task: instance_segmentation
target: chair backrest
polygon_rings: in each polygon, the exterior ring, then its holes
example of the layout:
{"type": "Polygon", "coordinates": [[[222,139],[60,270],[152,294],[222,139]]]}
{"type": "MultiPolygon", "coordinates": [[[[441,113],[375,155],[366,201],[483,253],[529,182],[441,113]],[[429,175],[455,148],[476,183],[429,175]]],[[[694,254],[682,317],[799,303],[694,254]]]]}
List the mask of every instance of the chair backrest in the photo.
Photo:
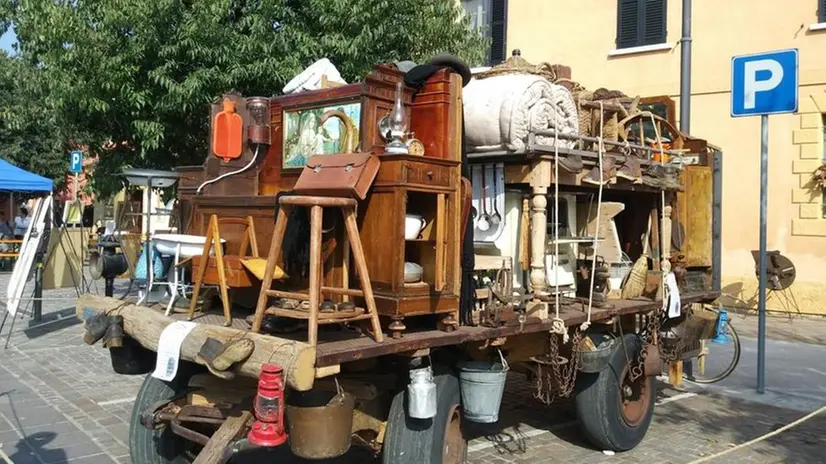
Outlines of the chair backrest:
{"type": "Polygon", "coordinates": [[[245,256],[260,257],[259,252],[253,218],[250,215],[244,218],[236,217],[218,217],[217,221],[220,237],[226,240],[227,247],[226,254],[241,256],[245,256]],[[240,229],[240,233],[235,232],[240,229]]]}

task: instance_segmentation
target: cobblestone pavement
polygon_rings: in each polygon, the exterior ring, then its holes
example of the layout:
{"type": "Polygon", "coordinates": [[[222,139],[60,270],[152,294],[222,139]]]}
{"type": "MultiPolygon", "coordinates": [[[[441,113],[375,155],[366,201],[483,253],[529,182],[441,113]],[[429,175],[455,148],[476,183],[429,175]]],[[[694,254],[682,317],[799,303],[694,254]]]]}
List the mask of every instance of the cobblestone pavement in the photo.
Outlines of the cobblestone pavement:
{"type": "MultiPolygon", "coordinates": [[[[27,321],[18,319],[8,347],[0,355],[0,444],[15,464],[78,463],[128,463],[128,422],[131,405],[143,378],[117,375],[113,373],[107,351],[99,346],[89,347],[81,341],[82,326],[69,316],[43,327],[24,330],[27,321]]],[[[588,445],[578,428],[570,404],[547,409],[534,401],[528,384],[515,377],[509,382],[498,427],[485,431],[477,431],[470,443],[468,462],[482,464],[553,462],[634,463],[638,462],[687,463],[753,439],[801,417],[804,413],[702,392],[678,391],[662,384],[653,423],[644,442],[631,452],[608,456],[588,445]]],[[[726,456],[721,461],[739,463],[821,462],[825,443],[826,418],[825,414],[758,444],[726,456]]],[[[365,462],[364,454],[354,451],[337,462],[365,462]]],[[[54,300],[45,312],[52,313],[71,305],[54,300]]],[[[64,291],[53,291],[48,297],[72,297],[64,291]]],[[[4,343],[9,325],[1,335],[4,343]]]]}

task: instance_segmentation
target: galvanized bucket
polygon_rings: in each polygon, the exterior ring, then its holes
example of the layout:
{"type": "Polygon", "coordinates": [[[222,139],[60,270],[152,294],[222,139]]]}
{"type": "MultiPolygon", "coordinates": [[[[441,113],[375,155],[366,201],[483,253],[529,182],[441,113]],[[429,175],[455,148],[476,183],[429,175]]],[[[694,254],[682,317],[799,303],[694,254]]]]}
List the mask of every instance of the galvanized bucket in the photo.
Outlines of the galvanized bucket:
{"type": "Polygon", "coordinates": [[[500,350],[499,352],[501,362],[493,361],[469,361],[459,363],[459,375],[462,406],[464,417],[470,421],[480,423],[493,423],[497,422],[509,367],[500,350]]]}
{"type": "Polygon", "coordinates": [[[290,395],[289,401],[286,406],[291,451],[297,456],[306,459],[325,459],[338,457],[344,454],[349,450],[351,443],[351,434],[355,397],[351,394],[343,391],[339,388],[338,393],[319,390],[312,390],[308,392],[296,392],[290,395]]]}
{"type": "Polygon", "coordinates": [[[579,356],[579,370],[586,373],[597,373],[602,371],[607,365],[612,354],[616,339],[613,338],[603,341],[593,350],[586,350],[578,346],[573,349],[574,355],[579,356]]]}

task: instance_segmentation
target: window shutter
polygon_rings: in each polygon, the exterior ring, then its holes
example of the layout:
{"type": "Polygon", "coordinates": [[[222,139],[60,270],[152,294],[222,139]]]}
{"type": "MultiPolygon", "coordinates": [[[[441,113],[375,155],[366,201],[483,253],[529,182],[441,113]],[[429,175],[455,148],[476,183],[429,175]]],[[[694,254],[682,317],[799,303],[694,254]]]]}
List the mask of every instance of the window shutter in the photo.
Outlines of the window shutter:
{"type": "Polygon", "coordinates": [[[644,12],[643,33],[641,45],[648,45],[662,43],[666,42],[666,0],[643,0],[645,8],[644,12]]]}
{"type": "Polygon", "coordinates": [[[826,23],[826,0],[818,0],[818,22],[821,23],[826,23]]]}
{"type": "Polygon", "coordinates": [[[641,18],[640,11],[640,2],[645,0],[618,0],[618,19],[617,21],[618,27],[616,44],[618,49],[637,46],[639,42],[640,22],[641,18]]]}
{"type": "Polygon", "coordinates": [[[506,54],[506,36],[507,14],[507,0],[492,0],[490,16],[491,20],[490,27],[491,38],[490,65],[495,65],[504,61],[506,54]]]}

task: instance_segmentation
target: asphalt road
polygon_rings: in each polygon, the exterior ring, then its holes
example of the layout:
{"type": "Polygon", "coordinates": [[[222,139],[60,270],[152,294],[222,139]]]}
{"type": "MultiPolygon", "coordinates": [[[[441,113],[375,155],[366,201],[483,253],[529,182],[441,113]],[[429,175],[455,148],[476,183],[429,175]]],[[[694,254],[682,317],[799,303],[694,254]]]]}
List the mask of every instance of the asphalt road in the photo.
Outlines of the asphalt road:
{"type": "MultiPolygon", "coordinates": [[[[738,366],[730,376],[718,383],[707,385],[687,384],[686,387],[693,390],[699,389],[756,402],[778,406],[803,412],[809,412],[826,404],[826,346],[768,339],[766,342],[765,391],[762,395],[757,393],[757,339],[741,336],[741,357],[738,366]]],[[[727,362],[730,358],[717,357],[715,352],[707,360],[710,369],[721,370],[721,363],[727,362]]],[[[715,345],[709,344],[710,349],[714,351],[715,345]]]]}

